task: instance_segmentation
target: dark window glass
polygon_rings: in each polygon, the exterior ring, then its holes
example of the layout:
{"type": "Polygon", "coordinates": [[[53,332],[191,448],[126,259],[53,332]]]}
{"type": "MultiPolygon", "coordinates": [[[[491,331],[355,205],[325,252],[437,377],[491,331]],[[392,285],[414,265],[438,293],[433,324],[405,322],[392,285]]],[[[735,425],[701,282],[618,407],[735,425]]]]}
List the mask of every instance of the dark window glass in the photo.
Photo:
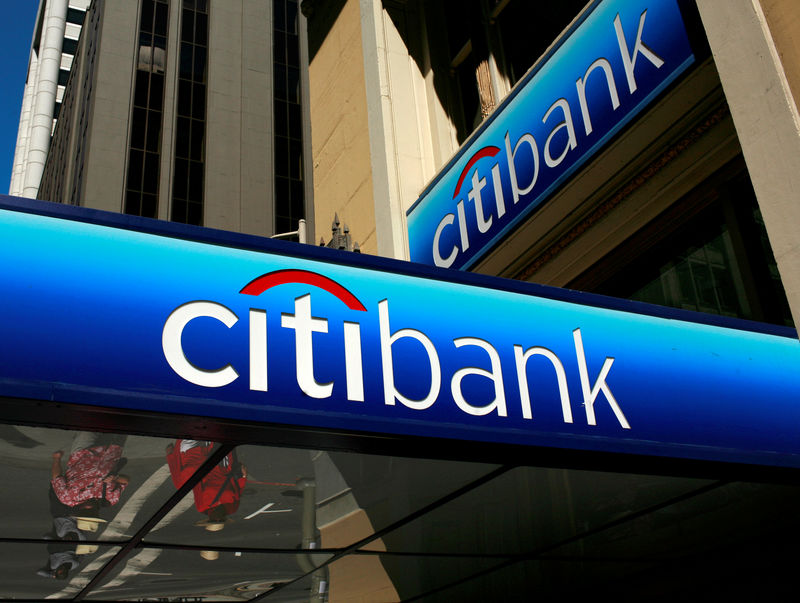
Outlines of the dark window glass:
{"type": "Polygon", "coordinates": [[[163,99],[163,87],[164,75],[153,73],[150,78],[149,106],[151,110],[158,111],[162,111],[163,99]]]}
{"type": "Polygon", "coordinates": [[[208,36],[207,4],[202,0],[184,0],[182,4],[182,41],[180,46],[177,119],[175,131],[176,145],[175,175],[173,187],[172,220],[199,225],[202,220],[205,127],[207,52],[205,46],[208,36]]]}
{"type": "Polygon", "coordinates": [[[176,124],[176,157],[189,158],[190,119],[185,117],[178,117],[176,124]]]}
{"type": "Polygon", "coordinates": [[[293,229],[292,221],[289,217],[281,215],[277,215],[275,220],[276,228],[276,232],[288,232],[296,228],[295,226],[293,229]]]}
{"type": "Polygon", "coordinates": [[[206,46],[208,41],[207,30],[208,32],[208,15],[201,13],[197,13],[195,17],[196,20],[194,40],[195,44],[206,46]]]}
{"type": "Polygon", "coordinates": [[[459,142],[463,142],[468,136],[480,123],[482,119],[479,94],[475,76],[477,65],[474,54],[473,52],[454,70],[454,77],[460,112],[458,116],[457,138],[459,142]]]}
{"type": "Polygon", "coordinates": [[[168,6],[164,0],[142,0],[139,33],[139,43],[138,68],[134,84],[133,99],[134,107],[131,114],[127,188],[125,213],[153,217],[157,216],[157,201],[160,166],[160,146],[164,87],[163,72],[165,64],[166,37],[168,26],[168,6]]]}
{"type": "Polygon", "coordinates": [[[156,4],[154,27],[153,31],[156,35],[163,36],[167,36],[168,5],[162,3],[156,4]]]}
{"type": "Polygon", "coordinates": [[[201,161],[204,159],[203,154],[204,130],[204,122],[197,120],[192,120],[191,127],[190,159],[197,161],[201,161]]]}
{"type": "Polygon", "coordinates": [[[66,86],[69,76],[69,71],[61,69],[59,70],[58,81],[58,85],[62,86],[66,86]]]}
{"type": "Polygon", "coordinates": [[[206,56],[206,51],[205,47],[199,46],[194,46],[194,70],[192,80],[199,82],[205,82],[206,56]]]}
{"type": "Polygon", "coordinates": [[[496,20],[505,57],[506,71],[512,84],[517,82],[546,50],[550,43],[563,31],[586,4],[586,0],[562,0],[558,2],[532,3],[522,0],[511,0],[502,10],[496,20]],[[535,23],[535,35],[531,29],[531,23],[535,23]]]}
{"type": "Polygon", "coordinates": [[[143,152],[138,150],[131,150],[129,157],[128,172],[128,185],[130,189],[140,189],[143,169],[143,152]]]}
{"type": "Polygon", "coordinates": [[[134,107],[131,125],[131,148],[144,149],[145,147],[145,141],[147,114],[147,110],[143,108],[134,107]]]}
{"type": "Polygon", "coordinates": [[[291,181],[290,185],[291,189],[291,199],[292,215],[299,219],[303,217],[304,213],[304,193],[303,182],[298,180],[299,181],[291,181]]]}
{"type": "Polygon", "coordinates": [[[195,83],[193,86],[194,93],[192,99],[192,117],[199,120],[204,120],[205,116],[205,85],[201,83],[195,83]]]}
{"type": "Polygon", "coordinates": [[[85,17],[85,11],[69,7],[67,11],[67,16],[66,18],[67,22],[79,25],[82,25],[85,17]]]}
{"type": "Polygon", "coordinates": [[[187,197],[188,170],[188,160],[184,159],[176,159],[175,163],[175,167],[173,191],[173,197],[184,199],[187,197]]]}
{"type": "Polygon", "coordinates": [[[202,202],[202,196],[204,167],[202,162],[196,161],[192,161],[189,166],[190,168],[188,192],[188,199],[192,201],[202,202]]]}
{"type": "Polygon", "coordinates": [[[297,35],[291,34],[287,36],[287,64],[295,66],[299,66],[300,62],[299,53],[299,39],[297,35]]]}
{"type": "Polygon", "coordinates": [[[290,177],[297,180],[302,179],[302,143],[298,140],[290,140],[289,143],[290,156],[289,154],[290,173],[290,177]]]}
{"type": "Polygon", "coordinates": [[[181,40],[184,42],[194,42],[194,12],[185,8],[182,12],[182,22],[181,26],[182,30],[181,40]]]}
{"type": "Polygon", "coordinates": [[[274,101],[274,122],[275,134],[279,136],[289,136],[289,128],[287,112],[287,104],[286,102],[276,99],[274,101]]]}
{"type": "Polygon", "coordinates": [[[126,190],[126,200],[125,213],[135,215],[141,215],[141,195],[138,191],[126,190]]]}
{"type": "Polygon", "coordinates": [[[273,74],[274,96],[274,156],[276,227],[277,233],[297,228],[297,220],[304,217],[304,192],[302,180],[303,175],[302,114],[300,104],[300,56],[297,32],[298,4],[293,0],[277,0],[273,3],[274,11],[274,55],[273,74]]]}
{"type": "Polygon", "coordinates": [[[143,0],[142,5],[142,9],[140,21],[140,29],[142,32],[146,32],[153,33],[154,5],[153,0],[143,0]]]}
{"type": "Polygon", "coordinates": [[[134,89],[134,106],[145,108],[148,106],[148,80],[149,73],[146,71],[138,70],[136,74],[136,79],[134,89]]]}
{"type": "Polygon", "coordinates": [[[64,38],[62,45],[62,52],[67,54],[74,55],[77,49],[78,41],[68,38],[64,38]]]}
{"type": "Polygon", "coordinates": [[[735,317],[751,319],[792,326],[792,318],[780,280],[772,278],[773,257],[768,245],[761,245],[767,234],[756,218],[757,205],[747,177],[738,175],[729,181],[701,185],[698,193],[690,194],[570,284],[569,287],[678,308],[735,317]],[[698,211],[697,204],[707,204],[698,211]]]}
{"type": "Polygon", "coordinates": [[[145,168],[143,176],[142,191],[149,193],[156,194],[158,190],[159,158],[158,153],[145,153],[145,168]]]}
{"type": "Polygon", "coordinates": [[[183,116],[187,116],[191,115],[191,95],[192,85],[189,80],[180,79],[178,83],[178,99],[177,110],[179,115],[183,116]]]}
{"type": "Polygon", "coordinates": [[[273,40],[273,47],[274,51],[273,56],[274,63],[286,63],[286,59],[287,55],[286,50],[286,35],[282,32],[276,31],[273,40]]]}
{"type": "Polygon", "coordinates": [[[291,0],[288,0],[286,6],[286,25],[285,32],[292,34],[297,34],[297,24],[298,8],[296,3],[291,0]]]}
{"type": "Polygon", "coordinates": [[[192,79],[193,68],[192,45],[185,42],[181,44],[179,67],[180,65],[179,76],[186,79],[192,79]]]}
{"type": "Polygon", "coordinates": [[[275,136],[275,171],[277,175],[289,175],[289,158],[288,160],[289,152],[289,141],[286,137],[275,136]]]}
{"type": "Polygon", "coordinates": [[[187,211],[186,222],[187,224],[200,225],[202,222],[202,204],[200,203],[190,201],[187,205],[187,211]]]}
{"type": "Polygon", "coordinates": [[[157,195],[151,194],[143,193],[141,203],[141,215],[147,217],[156,217],[157,209],[157,195]]]}
{"type": "Polygon", "coordinates": [[[282,65],[277,64],[273,66],[274,88],[274,92],[275,98],[282,100],[287,100],[286,81],[286,68],[282,65]]]}
{"type": "Polygon", "coordinates": [[[286,98],[291,102],[298,103],[300,102],[299,83],[299,69],[291,66],[287,68],[287,85],[286,98]]]}
{"type": "Polygon", "coordinates": [[[186,219],[186,202],[184,199],[180,199],[174,198],[173,201],[172,214],[171,218],[173,221],[185,223],[186,219]]]}
{"type": "Polygon", "coordinates": [[[273,3],[273,26],[276,31],[286,31],[286,9],[285,2],[281,0],[275,0],[273,3]]]}
{"type": "Polygon", "coordinates": [[[289,124],[289,136],[295,139],[302,139],[302,115],[301,106],[298,104],[288,104],[289,124]]]}
{"type": "Polygon", "coordinates": [[[140,47],[150,47],[153,42],[153,35],[152,33],[141,31],[139,37],[140,47]]]}
{"type": "Polygon", "coordinates": [[[148,151],[157,153],[159,149],[160,136],[161,132],[161,112],[150,112],[148,119],[146,147],[148,151]]]}
{"type": "Polygon", "coordinates": [[[275,179],[275,200],[276,206],[282,207],[288,204],[290,200],[290,186],[288,178],[277,176],[275,179]]]}

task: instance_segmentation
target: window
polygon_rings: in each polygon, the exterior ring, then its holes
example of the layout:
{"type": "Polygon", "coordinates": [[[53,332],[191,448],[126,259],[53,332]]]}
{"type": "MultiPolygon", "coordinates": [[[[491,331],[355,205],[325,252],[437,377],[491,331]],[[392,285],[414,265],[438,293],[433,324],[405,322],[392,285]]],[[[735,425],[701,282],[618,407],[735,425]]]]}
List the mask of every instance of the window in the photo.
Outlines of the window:
{"type": "Polygon", "coordinates": [[[497,106],[502,99],[502,94],[520,79],[583,8],[587,0],[564,0],[560,2],[530,2],[526,0],[447,0],[429,5],[432,11],[439,7],[441,12],[429,33],[434,54],[443,53],[433,60],[446,68],[448,85],[448,111],[456,130],[456,137],[459,143],[463,142],[497,106]],[[441,51],[435,50],[441,42],[441,51]]]}
{"type": "Polygon", "coordinates": [[[549,46],[580,12],[587,0],[562,0],[557,3],[530,3],[523,0],[512,0],[506,3],[499,0],[492,0],[490,20],[495,23],[504,55],[505,73],[511,85],[519,81],[539,57],[543,55],[549,46]],[[531,23],[535,23],[535,35],[531,35],[531,23]]]}
{"type": "Polygon", "coordinates": [[[273,4],[273,71],[274,93],[274,152],[276,233],[297,230],[298,221],[304,218],[304,192],[300,60],[298,29],[298,5],[296,0],[276,0],[273,4]]]}
{"type": "Polygon", "coordinates": [[[62,45],[62,52],[66,54],[75,55],[77,48],[78,44],[78,40],[68,38],[64,38],[62,45]]]}
{"type": "Polygon", "coordinates": [[[199,225],[203,222],[203,204],[205,145],[205,124],[207,68],[208,21],[207,2],[199,0],[183,0],[181,16],[181,37],[177,94],[177,116],[175,132],[176,140],[171,212],[171,219],[177,222],[199,225]]]}
{"type": "Polygon", "coordinates": [[[85,15],[85,11],[70,7],[68,7],[66,19],[68,23],[70,23],[78,25],[82,25],[84,20],[85,15]]]}
{"type": "Polygon", "coordinates": [[[166,42],[168,7],[166,0],[144,0],[140,19],[137,69],[134,86],[134,104],[131,116],[129,152],[125,199],[125,213],[155,218],[157,214],[158,185],[160,170],[160,146],[163,112],[164,73],[166,62],[166,42]]]}
{"type": "Polygon", "coordinates": [[[706,183],[689,196],[672,207],[568,286],[574,288],[671,307],[792,326],[792,318],[757,203],[746,173],[740,173],[728,181],[706,183]]]}

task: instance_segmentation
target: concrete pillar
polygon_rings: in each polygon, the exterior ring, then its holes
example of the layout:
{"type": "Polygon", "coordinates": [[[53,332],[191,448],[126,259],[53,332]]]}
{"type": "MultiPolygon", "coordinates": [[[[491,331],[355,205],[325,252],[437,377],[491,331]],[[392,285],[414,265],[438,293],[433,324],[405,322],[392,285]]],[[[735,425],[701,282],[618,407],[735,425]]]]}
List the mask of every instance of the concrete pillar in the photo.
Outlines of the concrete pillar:
{"type": "Polygon", "coordinates": [[[21,195],[23,191],[25,168],[25,162],[27,154],[31,112],[38,70],[38,59],[36,54],[32,49],[30,56],[28,74],[24,90],[20,116],[20,120],[14,158],[9,194],[17,196],[21,195]]]}
{"type": "Polygon", "coordinates": [[[744,0],[723,3],[716,0],[697,0],[697,4],[734,123],[795,323],[800,327],[800,236],[797,229],[800,218],[800,115],[766,19],[759,0],[744,0]]]}
{"type": "Polygon", "coordinates": [[[27,166],[24,183],[23,196],[35,198],[39,187],[49,147],[53,123],[53,114],[57,91],[62,47],[65,29],[68,4],[67,0],[48,0],[46,5],[40,44],[36,94],[33,103],[33,110],[26,162],[27,166]]]}

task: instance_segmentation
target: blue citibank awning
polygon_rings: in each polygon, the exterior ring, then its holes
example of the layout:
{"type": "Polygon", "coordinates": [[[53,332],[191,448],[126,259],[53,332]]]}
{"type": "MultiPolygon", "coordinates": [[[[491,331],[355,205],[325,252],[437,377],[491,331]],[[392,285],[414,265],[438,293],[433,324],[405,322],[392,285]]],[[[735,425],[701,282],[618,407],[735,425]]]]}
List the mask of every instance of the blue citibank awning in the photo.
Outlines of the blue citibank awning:
{"type": "Polygon", "coordinates": [[[449,443],[479,442],[560,451],[575,451],[800,468],[800,343],[793,329],[692,313],[576,292],[272,240],[28,200],[0,197],[0,394],[6,398],[221,419],[364,434],[384,434],[449,443]]]}

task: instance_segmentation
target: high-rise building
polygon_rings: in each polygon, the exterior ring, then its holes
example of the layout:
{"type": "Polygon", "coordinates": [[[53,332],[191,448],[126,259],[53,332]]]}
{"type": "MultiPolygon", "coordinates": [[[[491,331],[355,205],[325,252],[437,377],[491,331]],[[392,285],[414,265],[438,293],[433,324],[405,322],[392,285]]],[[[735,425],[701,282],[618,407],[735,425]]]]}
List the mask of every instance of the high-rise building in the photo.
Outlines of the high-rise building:
{"type": "Polygon", "coordinates": [[[48,2],[41,2],[38,10],[28,66],[9,193],[15,195],[35,197],[49,146],[50,137],[57,121],[64,94],[89,0],[56,0],[48,2]]]}
{"type": "Polygon", "coordinates": [[[308,161],[304,161],[304,142],[308,137],[308,125],[304,113],[305,44],[302,17],[294,0],[213,2],[206,0],[96,0],[82,3],[75,0],[41,0],[23,107],[11,193],[45,200],[262,235],[296,230],[300,219],[311,219],[308,161]]]}

